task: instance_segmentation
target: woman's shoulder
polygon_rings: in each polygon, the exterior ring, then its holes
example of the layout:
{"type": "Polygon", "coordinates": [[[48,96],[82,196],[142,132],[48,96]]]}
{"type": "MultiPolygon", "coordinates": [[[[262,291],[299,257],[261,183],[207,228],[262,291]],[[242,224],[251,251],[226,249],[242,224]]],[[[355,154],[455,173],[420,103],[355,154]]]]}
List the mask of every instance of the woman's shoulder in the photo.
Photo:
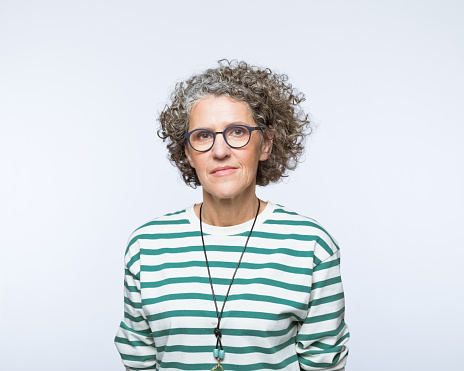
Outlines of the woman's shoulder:
{"type": "Polygon", "coordinates": [[[152,240],[170,238],[179,234],[187,233],[192,229],[191,226],[190,214],[193,206],[163,215],[147,221],[137,228],[130,234],[127,245],[127,251],[140,240],[152,240]]]}
{"type": "Polygon", "coordinates": [[[273,208],[273,215],[282,218],[280,219],[295,220],[301,220],[312,221],[313,223],[317,223],[317,221],[316,220],[309,217],[303,215],[290,209],[283,205],[275,203],[270,203],[273,208]]]}
{"type": "Polygon", "coordinates": [[[315,243],[314,249],[320,259],[326,258],[338,252],[339,248],[338,244],[334,237],[316,220],[310,217],[305,216],[282,205],[278,204],[274,204],[273,212],[268,217],[264,224],[268,225],[275,233],[279,233],[290,236],[288,237],[315,243]]]}
{"type": "Polygon", "coordinates": [[[311,217],[305,216],[282,205],[278,204],[272,204],[272,214],[268,217],[273,220],[268,220],[267,223],[274,223],[279,225],[296,226],[305,226],[315,228],[321,231],[325,231],[319,222],[311,217]]]}
{"type": "Polygon", "coordinates": [[[143,224],[135,230],[132,234],[150,233],[162,231],[169,227],[166,226],[175,226],[186,225],[190,224],[189,215],[189,210],[191,207],[174,212],[168,213],[150,220],[143,224]]]}

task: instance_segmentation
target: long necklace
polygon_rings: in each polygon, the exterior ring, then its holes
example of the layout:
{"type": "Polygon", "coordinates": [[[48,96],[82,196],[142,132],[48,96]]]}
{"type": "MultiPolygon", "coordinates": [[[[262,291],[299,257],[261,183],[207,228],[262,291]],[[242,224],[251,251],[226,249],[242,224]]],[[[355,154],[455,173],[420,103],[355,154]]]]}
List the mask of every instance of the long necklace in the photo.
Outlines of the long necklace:
{"type": "Polygon", "coordinates": [[[206,251],[202,226],[202,209],[203,203],[200,207],[199,216],[200,214],[200,228],[201,236],[205,258],[209,279],[211,289],[216,311],[218,321],[214,331],[217,340],[215,349],[213,351],[213,355],[217,360],[218,364],[211,369],[211,371],[223,371],[220,361],[225,357],[225,352],[223,348],[221,339],[222,335],[220,329],[220,325],[224,310],[227,299],[237,272],[241,262],[254,227],[259,213],[260,207],[260,201],[258,198],[258,206],[256,214],[251,228],[242,252],[234,272],[222,305],[221,311],[219,312],[211,276],[209,264],[206,251]]]}

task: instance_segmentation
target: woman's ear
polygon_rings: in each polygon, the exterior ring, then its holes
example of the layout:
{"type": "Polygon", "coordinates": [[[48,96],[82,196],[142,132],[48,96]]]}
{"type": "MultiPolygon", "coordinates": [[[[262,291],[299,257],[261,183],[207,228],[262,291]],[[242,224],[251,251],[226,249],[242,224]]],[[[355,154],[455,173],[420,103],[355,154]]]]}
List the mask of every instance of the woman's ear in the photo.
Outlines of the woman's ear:
{"type": "Polygon", "coordinates": [[[269,126],[269,130],[265,135],[264,133],[263,140],[261,146],[261,150],[260,161],[264,161],[268,159],[271,153],[273,144],[274,134],[273,127],[269,126]]]}

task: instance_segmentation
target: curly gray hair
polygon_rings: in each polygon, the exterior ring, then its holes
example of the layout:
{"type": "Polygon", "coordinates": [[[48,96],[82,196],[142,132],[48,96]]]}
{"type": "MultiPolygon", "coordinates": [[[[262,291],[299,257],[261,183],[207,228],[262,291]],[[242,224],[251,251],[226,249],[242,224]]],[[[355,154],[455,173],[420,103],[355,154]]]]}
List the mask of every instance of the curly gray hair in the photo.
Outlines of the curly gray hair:
{"type": "Polygon", "coordinates": [[[194,188],[201,185],[195,170],[190,165],[185,153],[186,140],[184,136],[188,131],[190,112],[196,103],[207,96],[219,96],[224,95],[247,104],[256,124],[262,128],[261,132],[264,137],[268,137],[272,130],[274,137],[272,150],[268,159],[259,163],[257,173],[256,184],[262,186],[275,182],[286,176],[287,171],[295,169],[304,148],[305,137],[311,133],[313,128],[309,119],[309,115],[305,114],[300,105],[305,99],[304,94],[296,90],[288,81],[287,75],[274,73],[268,68],[261,68],[249,65],[244,62],[219,60],[219,67],[205,70],[203,73],[195,75],[185,81],[177,83],[171,97],[171,103],[165,107],[159,116],[160,127],[157,135],[167,143],[171,163],[178,167],[186,184],[194,188]]]}

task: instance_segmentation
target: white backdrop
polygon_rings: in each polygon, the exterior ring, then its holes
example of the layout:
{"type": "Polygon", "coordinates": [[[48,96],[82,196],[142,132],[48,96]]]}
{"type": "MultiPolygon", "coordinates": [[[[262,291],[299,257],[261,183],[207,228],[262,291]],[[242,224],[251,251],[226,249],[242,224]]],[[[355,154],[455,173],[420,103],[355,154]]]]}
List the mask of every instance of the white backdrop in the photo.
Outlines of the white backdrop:
{"type": "Polygon", "coordinates": [[[156,136],[156,118],[176,82],[225,58],[242,60],[288,74],[291,82],[308,96],[304,105],[319,128],[309,141],[305,160],[285,182],[258,190],[259,197],[277,202],[321,222],[336,238],[342,247],[342,271],[347,300],[346,319],[352,333],[348,371],[432,371],[458,369],[463,342],[463,199],[464,5],[463,1],[262,1],[34,1],[0,1],[0,40],[1,276],[0,369],[9,371],[44,370],[50,371],[119,370],[124,369],[112,341],[122,315],[123,254],[128,235],[146,220],[200,201],[201,191],[187,188],[167,159],[163,143],[156,136]]]}

